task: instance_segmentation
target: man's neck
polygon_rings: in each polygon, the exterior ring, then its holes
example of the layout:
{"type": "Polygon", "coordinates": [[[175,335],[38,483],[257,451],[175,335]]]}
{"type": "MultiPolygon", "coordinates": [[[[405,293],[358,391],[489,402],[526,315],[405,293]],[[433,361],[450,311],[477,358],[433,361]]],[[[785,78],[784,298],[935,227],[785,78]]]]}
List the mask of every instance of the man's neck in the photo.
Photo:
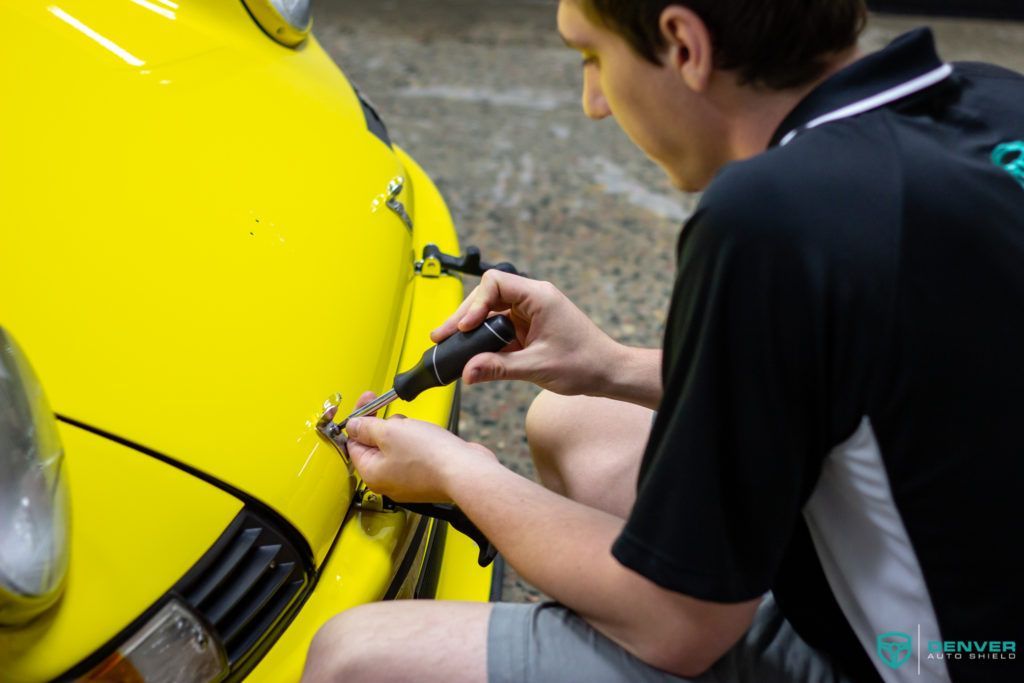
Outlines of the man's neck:
{"type": "Polygon", "coordinates": [[[766,150],[772,137],[785,118],[805,97],[827,79],[862,56],[857,46],[837,55],[818,79],[794,89],[776,90],[746,86],[735,86],[730,94],[723,99],[725,113],[731,119],[728,127],[731,132],[728,143],[730,160],[735,161],[752,157],[766,150]]]}

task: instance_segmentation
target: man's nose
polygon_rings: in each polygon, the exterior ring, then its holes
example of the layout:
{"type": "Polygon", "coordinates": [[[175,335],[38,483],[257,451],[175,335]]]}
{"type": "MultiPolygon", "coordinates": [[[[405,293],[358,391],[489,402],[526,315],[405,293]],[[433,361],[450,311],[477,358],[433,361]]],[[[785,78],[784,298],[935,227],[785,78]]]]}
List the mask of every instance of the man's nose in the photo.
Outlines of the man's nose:
{"type": "Polygon", "coordinates": [[[582,104],[585,115],[592,120],[599,120],[607,117],[612,113],[599,84],[599,75],[595,67],[587,67],[584,71],[584,83],[582,97],[582,104]]]}

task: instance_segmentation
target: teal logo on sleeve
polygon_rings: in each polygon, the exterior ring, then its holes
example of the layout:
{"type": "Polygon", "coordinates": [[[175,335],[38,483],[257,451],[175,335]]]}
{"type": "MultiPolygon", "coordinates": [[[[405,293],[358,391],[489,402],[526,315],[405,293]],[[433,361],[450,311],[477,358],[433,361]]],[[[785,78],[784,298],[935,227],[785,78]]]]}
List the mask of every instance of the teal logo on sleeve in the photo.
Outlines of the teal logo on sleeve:
{"type": "Polygon", "coordinates": [[[893,669],[897,669],[910,659],[912,647],[912,637],[905,633],[892,631],[877,635],[877,652],[882,662],[893,669]]]}
{"type": "Polygon", "coordinates": [[[1024,189],[1024,141],[1014,141],[998,145],[994,150],[992,154],[992,160],[994,164],[1005,170],[1018,181],[1018,182],[1024,189]]]}

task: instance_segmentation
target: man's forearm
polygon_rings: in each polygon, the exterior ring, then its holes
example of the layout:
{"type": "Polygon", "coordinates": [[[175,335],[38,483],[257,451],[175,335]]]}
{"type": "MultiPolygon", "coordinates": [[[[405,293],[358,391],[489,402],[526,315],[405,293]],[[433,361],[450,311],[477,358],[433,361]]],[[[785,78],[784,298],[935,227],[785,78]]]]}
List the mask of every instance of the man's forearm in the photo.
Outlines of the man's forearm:
{"type": "Polygon", "coordinates": [[[644,661],[682,675],[696,675],[711,663],[704,657],[709,650],[706,633],[709,629],[696,602],[679,594],[671,595],[617,562],[610,550],[624,523],[622,519],[562,497],[510,471],[488,459],[479,459],[451,469],[445,476],[450,497],[494,543],[511,566],[528,581],[587,620],[592,626],[644,661]]]}
{"type": "Polygon", "coordinates": [[[650,658],[646,648],[666,632],[675,634],[674,647],[685,646],[686,634],[674,628],[670,617],[658,618],[667,603],[648,582],[616,560],[611,554],[611,547],[625,523],[623,519],[565,498],[493,462],[480,459],[449,475],[451,498],[495,545],[509,564],[527,581],[585,618],[595,628],[642,659],[650,658]],[[647,630],[650,624],[660,624],[652,633],[647,630]]]}
{"type": "Polygon", "coordinates": [[[632,347],[618,345],[614,355],[603,370],[603,379],[597,395],[640,405],[656,410],[662,398],[661,366],[663,350],[632,347]]]}
{"type": "Polygon", "coordinates": [[[451,498],[493,542],[508,562],[526,579],[549,595],[581,613],[587,614],[589,603],[593,602],[592,610],[601,611],[609,605],[608,595],[597,584],[605,579],[601,576],[593,576],[598,565],[604,564],[604,560],[614,561],[609,551],[623,524],[623,519],[586,506],[554,493],[496,463],[480,461],[449,475],[451,498]]]}

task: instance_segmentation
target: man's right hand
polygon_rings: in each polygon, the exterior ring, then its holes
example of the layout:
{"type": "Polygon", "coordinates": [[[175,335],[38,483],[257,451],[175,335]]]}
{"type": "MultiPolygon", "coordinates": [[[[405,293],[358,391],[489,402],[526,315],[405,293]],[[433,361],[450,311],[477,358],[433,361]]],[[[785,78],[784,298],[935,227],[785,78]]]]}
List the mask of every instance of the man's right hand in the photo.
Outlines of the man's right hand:
{"type": "Polygon", "coordinates": [[[601,330],[553,284],[493,270],[485,272],[480,283],[453,314],[430,335],[433,342],[438,343],[457,331],[466,331],[476,328],[493,313],[508,313],[515,325],[517,340],[500,353],[481,354],[472,359],[462,373],[465,384],[504,379],[529,381],[553,392],[565,395],[588,394],[601,396],[608,381],[607,374],[624,348],[601,330]]]}

